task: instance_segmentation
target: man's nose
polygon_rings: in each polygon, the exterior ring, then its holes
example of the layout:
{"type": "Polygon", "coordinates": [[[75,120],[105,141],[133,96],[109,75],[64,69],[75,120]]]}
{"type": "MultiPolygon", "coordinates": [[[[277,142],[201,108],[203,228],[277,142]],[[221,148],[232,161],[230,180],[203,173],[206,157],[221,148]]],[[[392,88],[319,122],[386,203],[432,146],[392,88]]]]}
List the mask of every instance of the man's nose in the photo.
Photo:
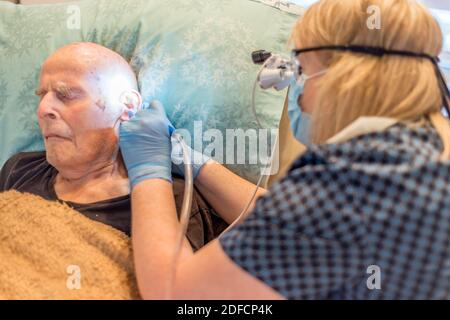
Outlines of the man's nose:
{"type": "Polygon", "coordinates": [[[45,94],[45,95],[41,100],[38,107],[37,113],[38,117],[43,119],[45,118],[53,120],[57,119],[59,115],[58,113],[58,109],[57,104],[54,97],[53,98],[54,93],[49,92],[45,94]]]}

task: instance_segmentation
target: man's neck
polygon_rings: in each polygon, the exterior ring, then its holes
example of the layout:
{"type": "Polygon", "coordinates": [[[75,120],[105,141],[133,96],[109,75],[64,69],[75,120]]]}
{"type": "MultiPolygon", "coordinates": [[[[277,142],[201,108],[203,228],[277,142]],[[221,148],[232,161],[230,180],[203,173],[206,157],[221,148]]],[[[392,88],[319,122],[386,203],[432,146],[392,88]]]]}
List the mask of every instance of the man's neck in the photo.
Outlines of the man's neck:
{"type": "Polygon", "coordinates": [[[127,172],[120,153],[115,160],[96,165],[83,173],[75,175],[67,173],[63,171],[59,171],[55,181],[55,191],[59,199],[82,204],[92,203],[111,199],[130,194],[129,182],[127,172]]]}

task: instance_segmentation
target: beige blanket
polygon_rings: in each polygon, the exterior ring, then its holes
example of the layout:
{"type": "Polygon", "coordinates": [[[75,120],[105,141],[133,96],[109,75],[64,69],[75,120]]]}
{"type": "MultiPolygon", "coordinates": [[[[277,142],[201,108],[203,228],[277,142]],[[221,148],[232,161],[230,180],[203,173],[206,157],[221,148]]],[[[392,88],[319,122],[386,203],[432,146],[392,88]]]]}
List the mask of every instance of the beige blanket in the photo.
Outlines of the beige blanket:
{"type": "Polygon", "coordinates": [[[0,194],[0,299],[139,299],[133,267],[130,240],[126,235],[108,226],[95,222],[66,206],[55,202],[47,201],[37,196],[11,191],[0,194]]]}

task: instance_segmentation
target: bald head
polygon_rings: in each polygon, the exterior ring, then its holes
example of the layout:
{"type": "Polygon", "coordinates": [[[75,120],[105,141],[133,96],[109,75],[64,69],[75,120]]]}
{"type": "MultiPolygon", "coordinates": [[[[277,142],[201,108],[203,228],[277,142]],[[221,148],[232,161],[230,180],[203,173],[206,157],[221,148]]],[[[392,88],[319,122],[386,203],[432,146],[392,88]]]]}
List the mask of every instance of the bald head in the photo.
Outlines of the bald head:
{"type": "Polygon", "coordinates": [[[129,111],[135,113],[141,108],[142,100],[138,90],[135,74],[125,59],[113,51],[97,44],[91,43],[73,43],[57,50],[47,58],[42,67],[39,86],[37,93],[41,98],[38,110],[38,118],[44,136],[55,135],[62,136],[68,139],[64,144],[58,140],[46,140],[47,157],[52,156],[60,158],[59,160],[51,159],[55,167],[57,162],[60,166],[77,163],[75,158],[84,163],[88,163],[93,159],[102,158],[102,154],[108,157],[112,151],[118,149],[118,135],[120,123],[129,120],[129,111]],[[68,140],[74,143],[69,149],[68,140]],[[81,155],[85,155],[85,159],[80,159],[81,155]],[[66,158],[60,159],[69,152],[66,158]]]}
{"type": "Polygon", "coordinates": [[[43,72],[47,69],[55,67],[64,69],[70,71],[79,76],[91,77],[95,81],[93,84],[98,85],[107,100],[109,94],[118,92],[118,90],[138,90],[138,87],[135,75],[132,69],[125,59],[115,52],[107,48],[97,44],[88,42],[81,42],[67,45],[55,51],[43,64],[43,72]]]}
{"type": "Polygon", "coordinates": [[[125,80],[129,83],[130,87],[136,90],[138,89],[135,75],[132,69],[126,60],[117,53],[107,48],[97,44],[88,42],[84,42],[80,43],[75,43],[67,45],[57,50],[45,61],[48,62],[54,59],[61,59],[65,62],[76,61],[87,69],[93,74],[121,74],[125,80]]]}

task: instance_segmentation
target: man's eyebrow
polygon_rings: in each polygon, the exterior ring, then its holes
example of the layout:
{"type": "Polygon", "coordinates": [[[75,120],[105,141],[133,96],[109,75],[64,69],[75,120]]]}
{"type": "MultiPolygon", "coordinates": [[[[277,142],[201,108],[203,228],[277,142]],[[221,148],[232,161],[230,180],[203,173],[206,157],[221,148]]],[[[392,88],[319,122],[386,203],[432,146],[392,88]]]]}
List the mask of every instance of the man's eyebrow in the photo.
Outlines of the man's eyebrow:
{"type": "Polygon", "coordinates": [[[78,94],[83,92],[85,91],[81,88],[75,85],[69,85],[65,83],[60,83],[55,86],[54,90],[58,92],[58,93],[70,95],[71,94],[78,94]]]}
{"type": "Polygon", "coordinates": [[[46,90],[42,88],[39,88],[35,90],[35,95],[40,96],[42,96],[45,92],[46,90]]]}
{"type": "Polygon", "coordinates": [[[65,95],[69,95],[70,94],[72,90],[67,84],[63,83],[59,83],[55,86],[54,90],[61,94],[65,95]]]}
{"type": "MultiPolygon", "coordinates": [[[[61,94],[62,94],[66,95],[83,93],[85,91],[79,87],[75,86],[70,86],[65,83],[59,83],[54,86],[53,90],[61,94]]],[[[50,91],[43,88],[38,88],[35,92],[36,96],[40,96],[48,91],[50,91]]],[[[52,90],[51,87],[50,90],[52,90]]]]}

